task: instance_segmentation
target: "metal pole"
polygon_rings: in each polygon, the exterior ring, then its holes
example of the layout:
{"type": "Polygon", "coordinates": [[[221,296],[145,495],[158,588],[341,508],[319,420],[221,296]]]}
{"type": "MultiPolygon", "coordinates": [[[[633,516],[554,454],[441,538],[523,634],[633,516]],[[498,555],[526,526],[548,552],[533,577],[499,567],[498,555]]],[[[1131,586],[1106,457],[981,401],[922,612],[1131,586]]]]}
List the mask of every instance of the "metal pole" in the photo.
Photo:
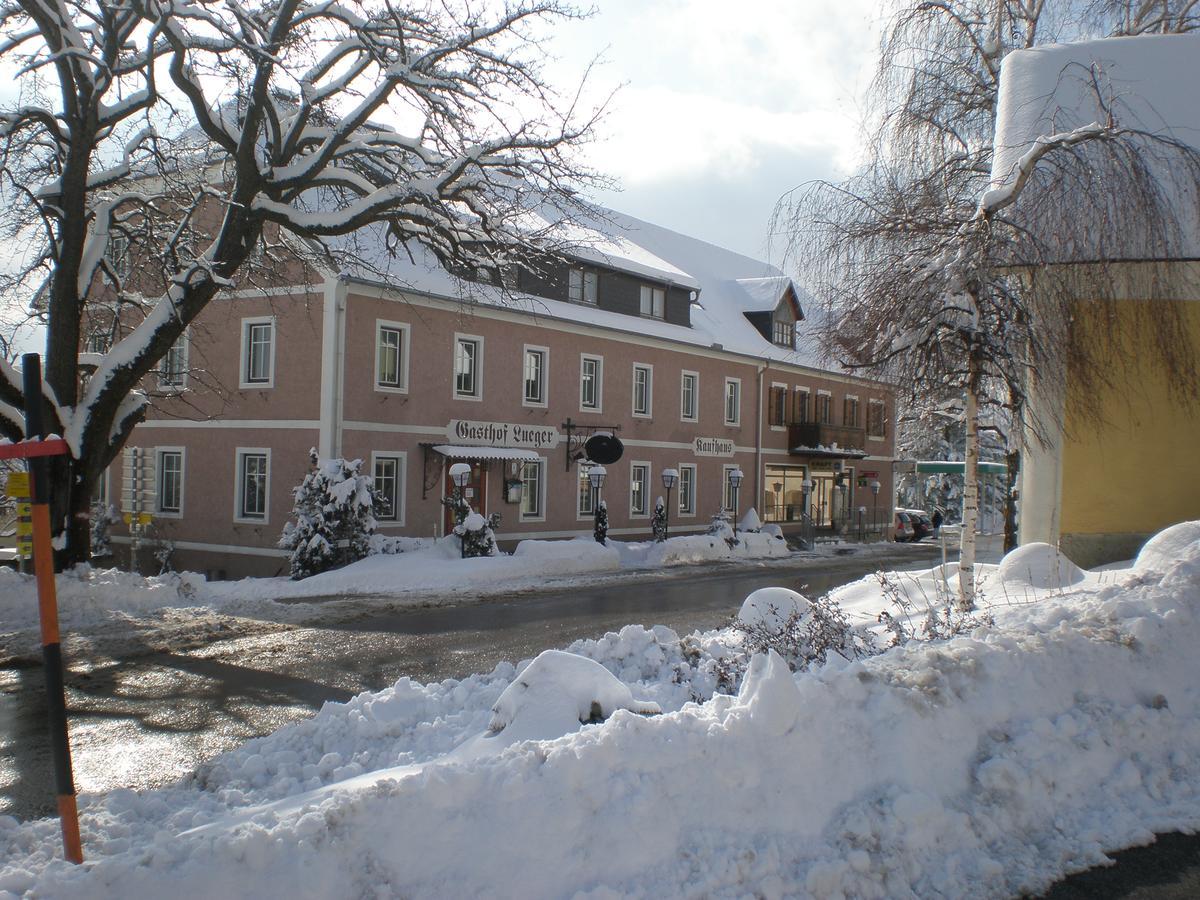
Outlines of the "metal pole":
{"type": "Polygon", "coordinates": [[[664,538],[669,537],[669,526],[671,502],[671,495],[672,487],[667,487],[667,501],[665,513],[664,532],[664,538]]]}
{"type": "MultiPolygon", "coordinates": [[[[66,859],[77,864],[83,861],[69,739],[50,524],[47,461],[44,457],[29,458],[31,508],[32,512],[34,562],[38,595],[52,761],[54,770],[58,809],[66,859]]],[[[40,357],[36,354],[24,354],[22,360],[26,439],[45,438],[42,416],[42,394],[40,357]]]]}

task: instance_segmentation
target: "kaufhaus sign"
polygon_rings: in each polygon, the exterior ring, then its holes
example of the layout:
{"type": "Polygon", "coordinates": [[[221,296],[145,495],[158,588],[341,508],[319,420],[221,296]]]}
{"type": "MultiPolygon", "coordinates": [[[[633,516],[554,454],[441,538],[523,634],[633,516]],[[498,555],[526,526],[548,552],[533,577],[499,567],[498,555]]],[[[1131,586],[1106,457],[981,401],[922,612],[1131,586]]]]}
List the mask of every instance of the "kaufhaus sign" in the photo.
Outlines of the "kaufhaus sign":
{"type": "Polygon", "coordinates": [[[694,456],[713,457],[730,457],[734,456],[735,446],[734,441],[721,438],[695,437],[693,447],[694,456]]]}
{"type": "Polygon", "coordinates": [[[463,420],[450,420],[446,430],[446,435],[449,442],[460,445],[521,448],[534,449],[551,449],[557,446],[561,437],[555,427],[512,423],[486,422],[463,420]]]}

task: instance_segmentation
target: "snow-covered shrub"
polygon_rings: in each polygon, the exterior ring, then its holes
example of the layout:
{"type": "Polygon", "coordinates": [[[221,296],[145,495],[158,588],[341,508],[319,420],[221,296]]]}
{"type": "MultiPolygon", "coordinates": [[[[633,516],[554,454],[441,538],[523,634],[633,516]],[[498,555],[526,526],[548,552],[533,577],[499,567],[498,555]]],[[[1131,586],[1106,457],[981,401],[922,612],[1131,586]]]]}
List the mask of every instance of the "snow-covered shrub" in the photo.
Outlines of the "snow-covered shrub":
{"type": "Polygon", "coordinates": [[[175,572],[173,559],[176,548],[174,542],[170,540],[160,540],[155,543],[153,555],[159,566],[159,575],[175,572]]]}
{"type": "Polygon", "coordinates": [[[663,499],[661,496],[657,498],[651,521],[651,528],[655,541],[660,542],[666,540],[667,536],[667,525],[666,510],[663,499]]]}
{"type": "Polygon", "coordinates": [[[313,448],[309,453],[312,469],[299,486],[294,489],[293,521],[287,522],[277,546],[291,552],[290,565],[291,577],[297,580],[351,563],[368,555],[370,539],[377,526],[375,515],[380,505],[371,478],[361,473],[362,460],[320,459],[313,448]]]}
{"type": "Polygon", "coordinates": [[[111,545],[111,526],[121,520],[119,512],[116,506],[97,501],[92,503],[90,518],[90,554],[92,558],[110,556],[112,552],[111,545]]]}
{"type": "Polygon", "coordinates": [[[596,541],[602,544],[606,544],[608,529],[608,518],[606,501],[600,500],[596,508],[595,522],[594,527],[594,537],[596,541]]]}
{"type": "Polygon", "coordinates": [[[455,527],[461,526],[467,517],[472,512],[470,505],[462,495],[456,492],[454,495],[441,498],[442,505],[451,511],[454,517],[455,527]]]}
{"type": "Polygon", "coordinates": [[[1054,546],[1039,541],[1023,545],[1007,554],[1001,562],[998,572],[999,581],[1010,585],[1043,589],[1063,589],[1084,580],[1084,572],[1054,546]]]}
{"type": "Polygon", "coordinates": [[[878,572],[874,575],[879,581],[882,594],[890,608],[879,613],[877,619],[890,636],[890,646],[897,646],[912,640],[944,640],[962,634],[968,634],[979,627],[991,625],[993,620],[989,613],[965,612],[958,608],[956,594],[946,586],[948,579],[937,584],[937,594],[928,603],[919,604],[910,599],[910,594],[887,573],[878,572]]]}
{"type": "Polygon", "coordinates": [[[376,533],[369,536],[368,544],[368,555],[393,555],[418,550],[428,545],[430,539],[399,536],[392,536],[376,533]]]}
{"type": "Polygon", "coordinates": [[[743,516],[738,525],[738,530],[741,532],[755,533],[760,531],[763,526],[760,518],[755,507],[750,507],[743,516]]]}
{"type": "Polygon", "coordinates": [[[773,650],[787,662],[792,671],[804,671],[814,664],[823,665],[831,652],[851,660],[871,655],[874,651],[861,634],[851,627],[840,605],[827,594],[812,601],[784,588],[767,588],[750,595],[731,625],[732,629],[742,635],[742,645],[747,658],[773,650]],[[790,595],[782,608],[771,598],[757,596],[766,591],[783,592],[790,595]]]}
{"type": "Polygon", "coordinates": [[[578,725],[603,721],[620,708],[644,715],[659,714],[661,710],[657,703],[635,700],[628,686],[619,680],[607,669],[592,659],[560,650],[545,650],[522,670],[496,701],[488,731],[494,733],[513,726],[524,726],[525,738],[548,739],[576,730],[578,725]]]}
{"type": "Polygon", "coordinates": [[[454,527],[453,532],[461,541],[462,555],[466,558],[489,557],[499,555],[494,532],[499,525],[501,518],[500,513],[493,513],[487,518],[467,507],[469,511],[462,520],[454,527]]]}

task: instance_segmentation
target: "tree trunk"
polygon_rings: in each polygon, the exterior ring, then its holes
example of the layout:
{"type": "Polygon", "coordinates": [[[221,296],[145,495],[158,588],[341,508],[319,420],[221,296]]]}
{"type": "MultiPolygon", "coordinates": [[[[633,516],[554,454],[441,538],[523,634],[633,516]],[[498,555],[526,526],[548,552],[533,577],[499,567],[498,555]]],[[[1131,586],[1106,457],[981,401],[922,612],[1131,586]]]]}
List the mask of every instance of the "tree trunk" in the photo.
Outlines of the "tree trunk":
{"type": "Polygon", "coordinates": [[[1007,468],[1006,481],[1004,542],[1004,551],[1006,554],[1017,548],[1018,543],[1017,522],[1017,504],[1016,487],[1019,474],[1021,455],[1019,449],[1014,449],[1007,452],[1006,457],[1007,468]]]}
{"type": "Polygon", "coordinates": [[[92,482],[82,476],[83,466],[79,461],[64,461],[52,467],[51,496],[52,531],[61,543],[65,535],[64,545],[54,551],[55,569],[60,572],[90,560],[90,522],[92,482]]]}
{"type": "MultiPolygon", "coordinates": [[[[959,570],[959,610],[970,611],[975,608],[975,571],[976,535],[979,513],[978,461],[979,457],[978,422],[978,400],[975,387],[976,379],[971,377],[966,398],[966,440],[964,470],[964,491],[959,570]]],[[[972,376],[977,369],[973,354],[970,365],[972,376]]]]}

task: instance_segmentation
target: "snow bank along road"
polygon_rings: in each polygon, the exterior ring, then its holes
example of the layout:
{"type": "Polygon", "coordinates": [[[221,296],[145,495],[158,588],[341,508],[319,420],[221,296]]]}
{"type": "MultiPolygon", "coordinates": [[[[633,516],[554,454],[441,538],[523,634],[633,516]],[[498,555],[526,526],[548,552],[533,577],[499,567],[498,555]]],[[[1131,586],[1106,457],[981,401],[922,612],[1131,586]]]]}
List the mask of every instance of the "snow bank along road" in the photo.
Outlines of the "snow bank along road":
{"type": "MultiPolygon", "coordinates": [[[[98,648],[77,642],[67,678],[77,781],[81,792],[160,786],[181,777],[224,750],[314,713],[326,700],[344,702],[360,691],[380,689],[407,675],[421,682],[463,677],[633,623],[665,624],[682,633],[720,626],[750,591],[769,584],[786,584],[818,593],[887,564],[927,565],[935,547],[895,547],[890,555],[809,560],[732,569],[723,567],[658,574],[654,580],[574,587],[563,592],[494,599],[486,603],[422,609],[399,609],[343,603],[333,620],[284,624],[184,609],[167,620],[129,619],[120,642],[107,641],[98,648]]],[[[25,817],[51,813],[41,670],[34,665],[0,671],[0,813],[25,817]]]]}
{"type": "Polygon", "coordinates": [[[71,897],[593,897],[1008,897],[1042,890],[1063,873],[1104,861],[1104,851],[1147,840],[1155,830],[1200,827],[1200,682],[1195,647],[1200,639],[1200,521],[1164,531],[1126,569],[1084,573],[1043,544],[1029,546],[979,571],[982,610],[971,619],[945,613],[943,587],[955,578],[955,566],[856,582],[833,593],[850,620],[781,587],[748,599],[741,609],[750,631],[722,629],[682,637],[670,628],[635,626],[467,678],[423,685],[403,677],[393,687],[324,706],[317,715],[223,755],[182,784],[140,794],[122,790],[81,799],[87,867],[61,863],[55,822],[0,820],[0,890],[42,898],[71,897]],[[750,638],[766,634],[775,649],[751,656],[750,638]],[[880,610],[889,611],[891,628],[874,625],[880,610]]]}

